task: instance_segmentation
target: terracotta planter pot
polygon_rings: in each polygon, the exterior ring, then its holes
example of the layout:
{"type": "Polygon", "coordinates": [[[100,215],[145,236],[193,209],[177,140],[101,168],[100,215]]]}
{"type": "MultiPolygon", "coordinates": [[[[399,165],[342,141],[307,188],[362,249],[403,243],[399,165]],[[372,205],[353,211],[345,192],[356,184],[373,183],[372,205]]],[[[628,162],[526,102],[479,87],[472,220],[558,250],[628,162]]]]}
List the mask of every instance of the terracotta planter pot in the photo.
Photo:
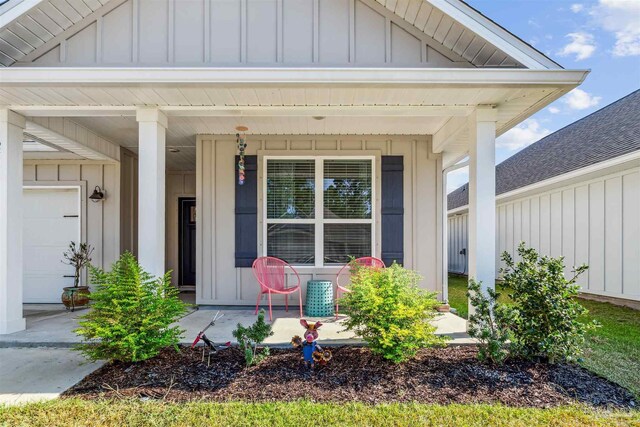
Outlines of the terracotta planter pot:
{"type": "Polygon", "coordinates": [[[64,304],[67,309],[73,312],[76,308],[80,308],[89,305],[89,296],[90,292],[88,286],[81,286],[79,287],[67,287],[63,288],[63,292],[61,298],[62,303],[64,304]]]}
{"type": "Polygon", "coordinates": [[[437,306],[436,309],[439,312],[449,312],[450,310],[450,305],[448,304],[441,304],[437,306]]]}

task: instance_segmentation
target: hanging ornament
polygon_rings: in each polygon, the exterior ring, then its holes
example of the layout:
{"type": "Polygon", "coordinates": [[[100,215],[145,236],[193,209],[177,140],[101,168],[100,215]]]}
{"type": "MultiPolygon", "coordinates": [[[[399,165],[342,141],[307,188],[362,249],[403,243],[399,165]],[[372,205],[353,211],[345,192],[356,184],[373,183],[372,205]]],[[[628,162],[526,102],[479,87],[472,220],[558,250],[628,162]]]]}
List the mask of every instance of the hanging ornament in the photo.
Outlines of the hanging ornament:
{"type": "Polygon", "coordinates": [[[245,132],[249,129],[244,126],[237,126],[236,129],[239,132],[236,134],[237,140],[237,144],[239,152],[238,173],[238,184],[243,185],[245,181],[245,164],[244,160],[245,152],[247,146],[245,132]]]}

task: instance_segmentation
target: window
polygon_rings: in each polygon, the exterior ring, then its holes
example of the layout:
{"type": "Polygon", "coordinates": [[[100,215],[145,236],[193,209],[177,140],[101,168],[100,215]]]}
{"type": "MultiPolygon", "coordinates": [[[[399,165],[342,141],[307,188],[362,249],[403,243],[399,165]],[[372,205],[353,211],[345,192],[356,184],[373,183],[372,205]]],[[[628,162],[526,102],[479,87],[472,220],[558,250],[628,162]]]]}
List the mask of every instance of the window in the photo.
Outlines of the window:
{"type": "Polygon", "coordinates": [[[327,158],[321,157],[300,159],[265,158],[266,174],[264,212],[266,225],[264,234],[266,255],[280,258],[292,264],[320,267],[347,263],[350,257],[372,256],[373,250],[373,218],[374,214],[373,175],[373,158],[327,158]]]}

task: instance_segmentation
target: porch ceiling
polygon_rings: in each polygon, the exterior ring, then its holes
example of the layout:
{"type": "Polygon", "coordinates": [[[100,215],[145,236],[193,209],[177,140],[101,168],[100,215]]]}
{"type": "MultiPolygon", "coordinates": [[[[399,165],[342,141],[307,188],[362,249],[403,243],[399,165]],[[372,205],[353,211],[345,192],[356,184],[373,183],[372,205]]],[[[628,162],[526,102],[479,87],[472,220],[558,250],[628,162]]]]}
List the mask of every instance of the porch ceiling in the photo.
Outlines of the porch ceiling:
{"type": "MultiPolygon", "coordinates": [[[[70,117],[74,121],[116,143],[133,149],[137,148],[138,128],[135,118],[136,108],[143,106],[159,107],[169,117],[168,146],[180,148],[182,154],[169,157],[177,159],[173,165],[169,159],[169,167],[177,169],[191,168],[195,160],[195,134],[233,134],[236,125],[248,125],[251,134],[310,135],[336,134],[349,135],[382,135],[387,134],[420,135],[450,132],[478,105],[494,105],[497,110],[497,133],[501,134],[575,87],[583,80],[588,72],[559,70],[359,69],[235,69],[41,69],[0,69],[0,104],[27,116],[70,117]]],[[[464,133],[455,133],[456,150],[465,149],[464,133]]]]}

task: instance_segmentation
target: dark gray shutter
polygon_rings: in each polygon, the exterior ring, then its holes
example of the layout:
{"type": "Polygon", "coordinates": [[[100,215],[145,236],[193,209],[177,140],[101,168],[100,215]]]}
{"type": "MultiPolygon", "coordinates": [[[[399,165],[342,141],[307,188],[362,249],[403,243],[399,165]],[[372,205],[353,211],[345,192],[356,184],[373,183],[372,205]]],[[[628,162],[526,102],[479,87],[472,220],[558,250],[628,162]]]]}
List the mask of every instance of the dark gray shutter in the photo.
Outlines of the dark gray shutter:
{"type": "Polygon", "coordinates": [[[235,156],[235,210],[235,267],[251,267],[253,262],[257,257],[257,156],[245,156],[245,180],[244,185],[238,185],[238,166],[239,156],[235,156]]]}
{"type": "Polygon", "coordinates": [[[403,218],[404,214],[403,191],[403,156],[382,156],[381,163],[382,172],[381,175],[381,247],[381,257],[386,265],[391,265],[394,261],[402,265],[404,261],[403,242],[403,218]]]}

